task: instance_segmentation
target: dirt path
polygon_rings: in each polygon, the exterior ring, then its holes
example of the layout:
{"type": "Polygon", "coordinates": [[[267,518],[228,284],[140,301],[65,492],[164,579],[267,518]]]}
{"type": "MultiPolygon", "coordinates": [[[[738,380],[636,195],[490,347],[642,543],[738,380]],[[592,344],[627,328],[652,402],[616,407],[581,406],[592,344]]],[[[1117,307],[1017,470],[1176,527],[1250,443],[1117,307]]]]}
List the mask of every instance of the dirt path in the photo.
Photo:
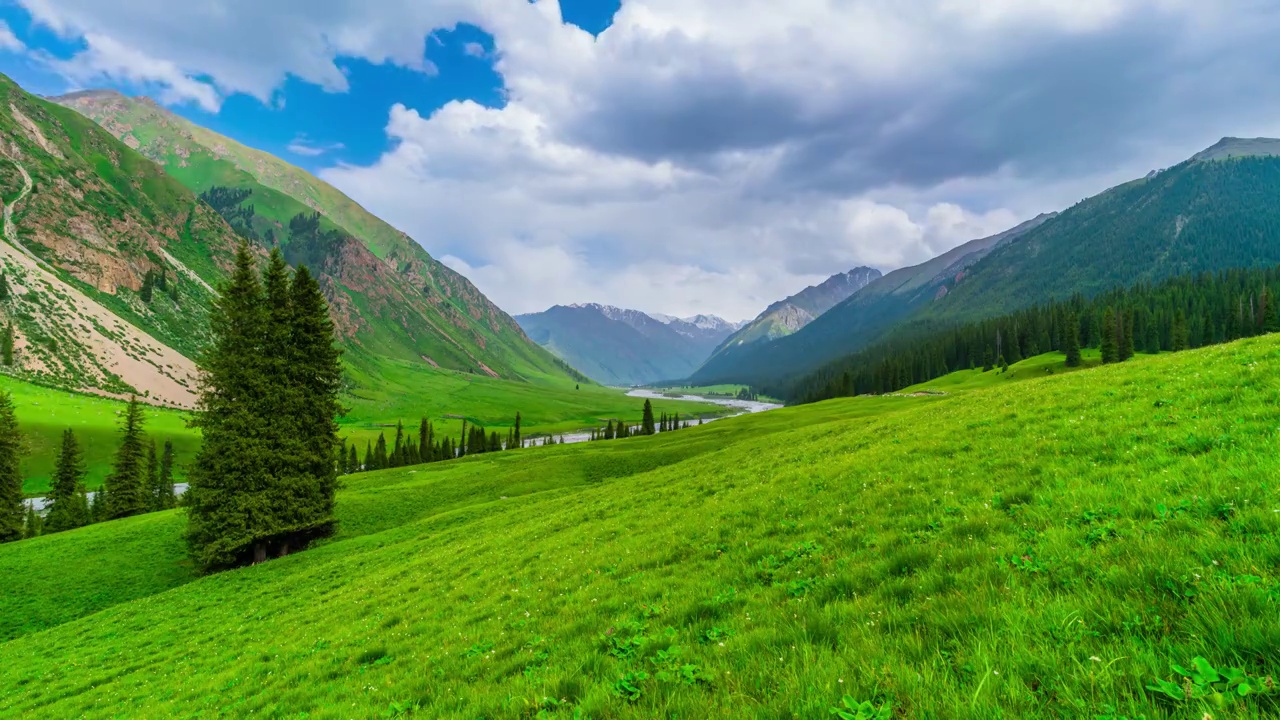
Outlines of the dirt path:
{"type": "Polygon", "coordinates": [[[24,185],[23,189],[17,198],[11,203],[5,205],[3,214],[4,224],[3,228],[5,239],[12,245],[43,268],[47,270],[53,270],[44,261],[36,256],[25,247],[18,238],[17,231],[12,219],[13,210],[15,205],[27,197],[33,189],[33,182],[28,172],[22,164],[15,160],[10,159],[23,177],[24,185]]]}
{"type": "Polygon", "coordinates": [[[217,295],[217,291],[201,277],[165,250],[161,248],[161,252],[165,259],[171,264],[180,272],[204,287],[212,294],[217,295]]]}

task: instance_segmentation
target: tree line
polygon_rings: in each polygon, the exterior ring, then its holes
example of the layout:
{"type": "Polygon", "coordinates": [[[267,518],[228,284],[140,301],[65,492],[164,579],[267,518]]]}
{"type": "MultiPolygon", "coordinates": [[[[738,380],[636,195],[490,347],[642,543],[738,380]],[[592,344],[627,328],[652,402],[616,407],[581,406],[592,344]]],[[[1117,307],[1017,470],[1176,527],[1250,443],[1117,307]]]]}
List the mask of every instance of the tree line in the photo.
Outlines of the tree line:
{"type": "Polygon", "coordinates": [[[1280,267],[1232,270],[1178,277],[1156,284],[1143,284],[1114,290],[1089,298],[1077,295],[1066,300],[1046,303],[1007,315],[959,325],[914,324],[901,331],[902,337],[886,341],[833,363],[779,390],[792,402],[804,403],[844,396],[892,392],[960,370],[980,368],[990,371],[1048,351],[1064,352],[1068,366],[1080,365],[1080,348],[1099,348],[1104,363],[1123,362],[1138,352],[1153,353],[1202,347],[1280,330],[1280,267]]]}
{"type": "Polygon", "coordinates": [[[172,508],[177,504],[174,488],[174,449],[171,441],[166,441],[160,454],[154,440],[147,440],[143,431],[145,420],[141,404],[136,397],[131,399],[122,416],[120,444],[115,454],[111,471],[98,491],[90,496],[86,489],[86,471],[79,442],[73,430],[64,430],[52,474],[43,514],[36,512],[34,503],[24,501],[20,466],[24,451],[24,438],[16,419],[13,401],[9,393],[0,393],[0,543],[73,529],[93,523],[172,508]]]}

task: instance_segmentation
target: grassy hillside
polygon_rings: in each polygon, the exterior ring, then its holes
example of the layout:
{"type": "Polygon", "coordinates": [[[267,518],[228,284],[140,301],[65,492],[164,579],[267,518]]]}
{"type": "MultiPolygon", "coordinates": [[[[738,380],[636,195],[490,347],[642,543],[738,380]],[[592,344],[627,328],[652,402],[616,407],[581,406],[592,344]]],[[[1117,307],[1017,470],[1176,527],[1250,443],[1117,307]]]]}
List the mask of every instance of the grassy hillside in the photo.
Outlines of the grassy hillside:
{"type": "MultiPolygon", "coordinates": [[[[23,463],[24,491],[29,494],[41,494],[47,491],[50,477],[60,446],[62,432],[68,428],[74,430],[83,452],[87,472],[86,483],[92,489],[96,489],[109,472],[119,442],[118,426],[125,404],[120,401],[40,386],[0,375],[0,389],[12,395],[20,428],[24,435],[27,453],[23,463]]],[[[161,448],[167,439],[174,443],[177,464],[175,469],[179,481],[184,477],[183,465],[193,457],[199,445],[199,434],[186,426],[186,415],[179,411],[150,407],[145,409],[147,434],[161,448]]]]}
{"type": "Polygon", "coordinates": [[[335,310],[336,323],[347,344],[357,351],[348,360],[374,373],[380,358],[415,362],[423,368],[440,367],[488,374],[510,380],[535,381],[539,376],[572,377],[572,371],[526,338],[518,325],[463,277],[432,258],[417,242],[383,222],[333,187],[283,160],[203,129],[143,98],[129,98],[110,91],[90,91],[65,96],[57,100],[101,124],[106,130],[164,167],[167,172],[192,191],[204,194],[214,188],[248,191],[247,197],[222,209],[229,218],[252,209],[252,217],[241,226],[265,242],[268,236],[283,246],[290,263],[304,263],[323,276],[321,282],[335,310]],[[300,240],[291,222],[296,216],[315,212],[321,214],[319,229],[300,240]]]}
{"type": "Polygon", "coordinates": [[[277,717],[825,717],[836,706],[883,708],[903,718],[1176,717],[1253,718],[1277,712],[1273,677],[1280,671],[1280,587],[1275,432],[1280,416],[1280,337],[1273,336],[939,397],[855,398],[772,412],[651,438],[510,453],[358,478],[339,498],[343,535],[307,553],[153,592],[158,569],[180,557],[166,539],[182,522],[173,512],[0,547],[0,571],[18,590],[0,597],[0,625],[10,635],[50,627],[0,644],[0,714],[85,717],[223,715],[277,717]],[[95,615],[75,572],[40,559],[83,564],[87,546],[97,546],[92,562],[128,588],[101,590],[95,615]],[[119,539],[131,534],[153,544],[147,558],[119,539]]]}

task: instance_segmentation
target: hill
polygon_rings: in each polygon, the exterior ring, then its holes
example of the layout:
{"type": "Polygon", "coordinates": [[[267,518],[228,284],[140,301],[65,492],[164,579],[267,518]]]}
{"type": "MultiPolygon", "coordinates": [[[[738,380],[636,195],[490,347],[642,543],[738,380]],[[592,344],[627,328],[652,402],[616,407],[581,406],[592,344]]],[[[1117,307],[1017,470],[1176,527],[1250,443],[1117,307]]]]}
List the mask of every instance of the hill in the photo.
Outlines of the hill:
{"type": "Polygon", "coordinates": [[[852,352],[873,340],[900,320],[945,295],[963,276],[965,271],[999,246],[1013,242],[1050,219],[1052,215],[1043,215],[1003,233],[971,241],[918,265],[899,269],[874,278],[791,333],[781,333],[744,346],[733,353],[718,353],[693,375],[692,380],[699,383],[739,382],[761,384],[777,380],[780,375],[800,374],[820,366],[824,361],[852,352]]]}
{"type": "Polygon", "coordinates": [[[688,376],[734,328],[730,323],[714,316],[700,316],[686,320],[666,317],[656,317],[637,311],[596,304],[553,306],[545,312],[517,316],[517,320],[532,339],[590,377],[607,385],[622,386],[640,385],[688,376]]]}
{"type": "Polygon", "coordinates": [[[809,287],[796,294],[774,303],[753,320],[736,331],[719,346],[705,364],[712,367],[707,376],[716,377],[716,366],[733,364],[732,356],[748,351],[750,346],[771,341],[795,333],[835,306],[880,277],[880,271],[865,266],[834,275],[819,285],[809,287]]]}
{"type": "Polygon", "coordinates": [[[147,516],[0,547],[0,568],[20,591],[0,597],[0,625],[12,639],[0,645],[0,713],[110,718],[125,706],[142,717],[191,713],[307,717],[827,717],[833,707],[859,718],[884,710],[893,717],[1263,717],[1278,710],[1273,679],[1280,670],[1280,622],[1273,610],[1279,582],[1274,448],[1280,336],[1273,336],[940,397],[853,398],[771,412],[650,438],[507,453],[359,477],[339,497],[343,535],[309,552],[198,580],[154,581],[179,555],[176,512],[147,516]],[[114,577],[118,602],[86,617],[80,569],[93,547],[91,575],[114,577]]]}
{"type": "Polygon", "coordinates": [[[513,319],[494,305],[465,278],[435,260],[416,241],[377,218],[332,186],[272,155],[248,147],[189,122],[146,98],[130,98],[112,91],[87,91],[54,99],[95,121],[117,138],[165,168],[168,173],[219,211],[240,234],[265,245],[280,244],[291,263],[304,263],[319,274],[342,337],[349,348],[348,361],[375,376],[385,359],[416,363],[424,368],[439,367],[518,381],[570,381],[574,372],[528,340],[513,319]]]}

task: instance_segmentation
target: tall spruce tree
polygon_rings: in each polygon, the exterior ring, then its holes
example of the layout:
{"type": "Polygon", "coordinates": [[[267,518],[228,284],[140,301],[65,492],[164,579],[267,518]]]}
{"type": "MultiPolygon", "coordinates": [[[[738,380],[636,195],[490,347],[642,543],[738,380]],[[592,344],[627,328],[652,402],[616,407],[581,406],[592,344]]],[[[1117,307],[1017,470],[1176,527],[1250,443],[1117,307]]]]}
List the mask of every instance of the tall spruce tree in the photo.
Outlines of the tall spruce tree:
{"type": "Polygon", "coordinates": [[[642,423],[642,434],[647,435],[651,435],[655,434],[655,420],[652,405],[650,400],[646,399],[643,406],[642,423]]]}
{"type": "Polygon", "coordinates": [[[379,470],[388,468],[389,460],[385,435],[380,433],[375,445],[374,454],[374,468],[379,470]]]}
{"type": "Polygon", "coordinates": [[[375,469],[376,459],[373,451],[371,442],[367,440],[366,449],[364,457],[364,461],[361,468],[366,471],[375,469]]]}
{"type": "Polygon", "coordinates": [[[1108,307],[1104,312],[1101,333],[1101,351],[1102,361],[1105,365],[1119,361],[1119,350],[1116,314],[1112,308],[1108,307]]]}
{"type": "Polygon", "coordinates": [[[431,462],[433,459],[435,440],[433,434],[433,429],[428,419],[424,416],[420,422],[418,433],[418,439],[420,458],[420,462],[431,462]]]}
{"type": "Polygon", "coordinates": [[[144,485],[146,493],[147,511],[153,511],[164,509],[160,506],[159,481],[159,454],[154,439],[148,444],[146,464],[144,472],[144,485]]]}
{"type": "Polygon", "coordinates": [[[0,543],[13,541],[21,539],[24,529],[24,509],[21,466],[23,441],[16,420],[12,399],[7,391],[0,391],[0,543]]]}
{"type": "Polygon", "coordinates": [[[1081,349],[1079,337],[1080,333],[1078,317],[1075,313],[1070,313],[1065,322],[1063,351],[1066,357],[1066,367],[1079,367],[1082,363],[1081,349]]]}
{"type": "Polygon", "coordinates": [[[7,279],[7,273],[3,272],[0,272],[0,301],[7,301],[10,297],[11,292],[9,283],[7,279]]]}
{"type": "Polygon", "coordinates": [[[243,243],[237,251],[233,272],[214,301],[210,315],[213,342],[201,359],[202,376],[196,426],[202,430],[202,444],[189,474],[187,539],[195,564],[205,572],[243,562],[247,556],[255,561],[265,558],[267,541],[278,527],[273,512],[275,430],[269,426],[280,418],[264,411],[279,402],[278,388],[272,388],[265,343],[269,318],[264,293],[249,247],[243,243]]]}
{"type": "Polygon", "coordinates": [[[15,330],[11,321],[3,327],[3,332],[0,336],[0,360],[6,366],[13,366],[14,362],[15,344],[15,330]]]}
{"type": "Polygon", "coordinates": [[[515,421],[513,431],[513,446],[517,449],[522,448],[522,440],[521,427],[522,421],[521,412],[516,412],[515,421]]]}
{"type": "Polygon", "coordinates": [[[1186,314],[1182,309],[1178,309],[1173,322],[1171,332],[1171,349],[1175,352],[1182,351],[1188,349],[1190,345],[1189,338],[1189,329],[1186,314]]]}
{"type": "Polygon", "coordinates": [[[396,434],[393,449],[391,455],[391,467],[399,467],[405,465],[404,448],[405,435],[402,421],[397,420],[396,434]]]}
{"type": "Polygon", "coordinates": [[[43,523],[42,518],[35,508],[34,503],[28,502],[24,502],[26,509],[23,537],[28,539],[37,537],[42,534],[43,528],[43,523]]]}
{"type": "Polygon", "coordinates": [[[59,532],[76,528],[89,524],[91,520],[85,485],[85,469],[81,451],[73,431],[67,428],[63,433],[60,449],[51,478],[45,526],[46,532],[59,532]]]}
{"type": "Polygon", "coordinates": [[[1132,310],[1126,312],[1122,311],[1117,316],[1118,326],[1120,330],[1119,357],[1120,361],[1125,361],[1132,358],[1135,353],[1135,318],[1132,310]]]}
{"type": "Polygon", "coordinates": [[[148,495],[149,488],[146,478],[146,454],[143,430],[145,419],[140,401],[134,395],[126,407],[120,428],[121,437],[111,472],[105,479],[103,485],[110,503],[106,508],[109,519],[128,517],[149,511],[151,505],[148,495]]]}
{"type": "Polygon", "coordinates": [[[351,474],[359,472],[359,463],[358,454],[355,445],[351,445],[348,449],[348,455],[346,461],[346,473],[351,474]]]}
{"type": "Polygon", "coordinates": [[[172,508],[176,505],[176,500],[173,474],[175,458],[175,450],[171,440],[166,440],[163,447],[155,491],[157,509],[162,510],[172,508]]]}

